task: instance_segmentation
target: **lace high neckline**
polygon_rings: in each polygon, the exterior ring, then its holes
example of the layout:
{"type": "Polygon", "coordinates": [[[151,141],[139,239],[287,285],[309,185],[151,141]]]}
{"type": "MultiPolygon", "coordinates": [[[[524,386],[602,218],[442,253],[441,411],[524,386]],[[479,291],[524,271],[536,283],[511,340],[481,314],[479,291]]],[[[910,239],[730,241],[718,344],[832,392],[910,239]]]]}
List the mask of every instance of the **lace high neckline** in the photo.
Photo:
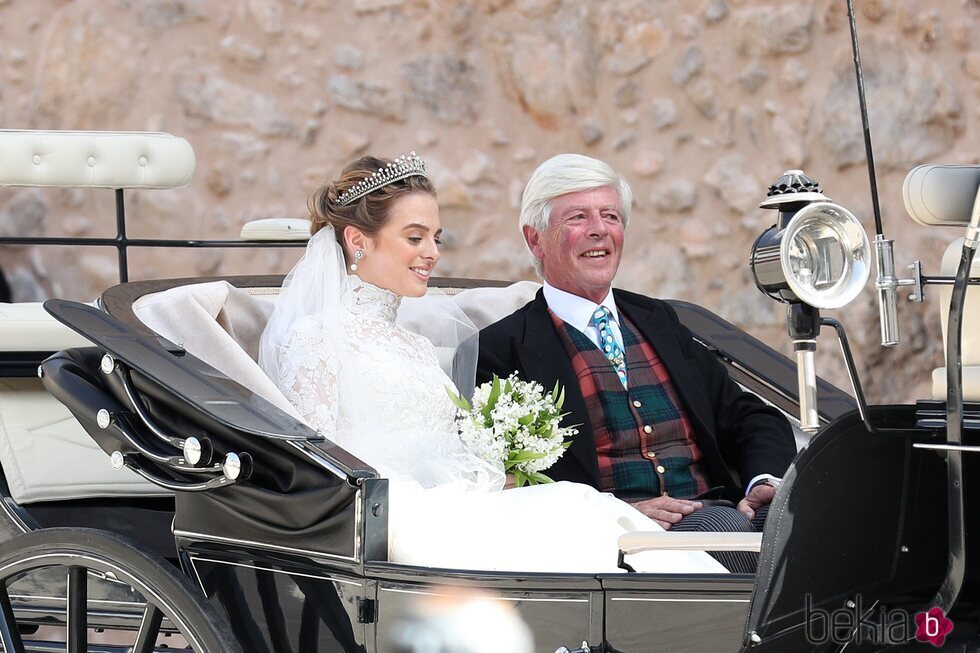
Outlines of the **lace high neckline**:
{"type": "Polygon", "coordinates": [[[344,303],[355,317],[362,318],[372,318],[394,323],[401,301],[401,297],[390,290],[384,289],[365,281],[356,275],[348,275],[344,299],[344,303]]]}

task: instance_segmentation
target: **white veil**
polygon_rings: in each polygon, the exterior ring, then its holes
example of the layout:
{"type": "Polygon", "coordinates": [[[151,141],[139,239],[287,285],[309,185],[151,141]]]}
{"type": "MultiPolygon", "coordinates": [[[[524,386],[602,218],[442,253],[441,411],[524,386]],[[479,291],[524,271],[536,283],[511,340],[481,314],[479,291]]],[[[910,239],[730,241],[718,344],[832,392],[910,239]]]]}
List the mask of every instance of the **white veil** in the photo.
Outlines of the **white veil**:
{"type": "Polygon", "coordinates": [[[332,226],[326,225],[310,238],[303,256],[286,277],[275,303],[274,310],[260,338],[258,362],[263,371],[278,385],[281,378],[280,361],[292,327],[302,318],[310,316],[321,316],[328,319],[338,317],[342,295],[347,276],[343,254],[332,226]]]}
{"type": "Polygon", "coordinates": [[[406,329],[425,337],[433,343],[441,366],[450,377],[461,395],[468,399],[472,397],[475,386],[478,356],[478,329],[450,295],[428,294],[418,298],[410,297],[403,298],[397,316],[397,322],[406,329]]]}

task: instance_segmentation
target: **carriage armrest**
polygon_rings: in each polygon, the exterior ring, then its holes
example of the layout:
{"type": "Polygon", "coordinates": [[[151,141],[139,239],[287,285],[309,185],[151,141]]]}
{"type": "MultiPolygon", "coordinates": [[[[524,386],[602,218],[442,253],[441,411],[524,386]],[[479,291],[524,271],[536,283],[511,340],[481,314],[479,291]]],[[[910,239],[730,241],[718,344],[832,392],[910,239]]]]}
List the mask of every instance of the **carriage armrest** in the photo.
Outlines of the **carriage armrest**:
{"type": "Polygon", "coordinates": [[[240,236],[242,240],[259,241],[305,241],[310,239],[311,221],[305,218],[264,218],[248,221],[241,229],[240,236]]]}
{"type": "Polygon", "coordinates": [[[619,549],[627,555],[653,550],[712,551],[742,551],[757,552],[761,551],[762,533],[702,532],[637,531],[621,535],[618,540],[619,549]]]}
{"type": "Polygon", "coordinates": [[[86,339],[57,321],[46,312],[40,302],[22,303],[0,303],[0,341],[5,352],[52,352],[73,347],[80,347],[90,344],[86,339]]]}

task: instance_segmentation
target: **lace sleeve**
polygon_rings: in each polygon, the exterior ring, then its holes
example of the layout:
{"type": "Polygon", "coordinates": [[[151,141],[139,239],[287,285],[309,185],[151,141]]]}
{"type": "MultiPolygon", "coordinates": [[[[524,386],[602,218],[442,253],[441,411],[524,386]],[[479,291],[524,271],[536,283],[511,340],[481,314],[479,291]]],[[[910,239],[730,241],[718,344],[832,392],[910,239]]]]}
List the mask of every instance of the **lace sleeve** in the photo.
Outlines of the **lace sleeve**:
{"type": "Polygon", "coordinates": [[[283,394],[298,411],[308,425],[321,434],[328,436],[336,431],[339,406],[337,380],[339,361],[331,339],[325,338],[321,323],[317,320],[310,318],[299,321],[291,331],[279,354],[279,373],[277,384],[283,394]]]}

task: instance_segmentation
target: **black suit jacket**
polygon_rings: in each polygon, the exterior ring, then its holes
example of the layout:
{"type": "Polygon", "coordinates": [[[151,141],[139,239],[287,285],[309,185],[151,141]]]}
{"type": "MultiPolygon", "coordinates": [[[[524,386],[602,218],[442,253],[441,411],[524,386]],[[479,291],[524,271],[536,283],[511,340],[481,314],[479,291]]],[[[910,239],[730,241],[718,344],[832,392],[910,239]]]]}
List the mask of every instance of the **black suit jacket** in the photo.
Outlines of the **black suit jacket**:
{"type": "MultiPolygon", "coordinates": [[[[670,375],[693,427],[711,484],[725,487],[724,497],[737,503],[744,495],[744,483],[765,472],[781,478],[796,453],[795,439],[790,425],[783,415],[734,383],[717,357],[694,340],[690,331],[681,325],[674,310],[665,302],[625,291],[613,290],[617,309],[631,320],[660,356],[670,375]]],[[[586,406],[571,364],[548,312],[543,292],[539,291],[529,304],[479,332],[480,352],[477,380],[480,384],[496,374],[505,377],[516,371],[522,379],[538,381],[550,389],[558,381],[566,390],[564,424],[581,424],[572,444],[560,460],[546,473],[553,478],[589,484],[598,488],[600,482],[596,450],[586,406]]]]}

